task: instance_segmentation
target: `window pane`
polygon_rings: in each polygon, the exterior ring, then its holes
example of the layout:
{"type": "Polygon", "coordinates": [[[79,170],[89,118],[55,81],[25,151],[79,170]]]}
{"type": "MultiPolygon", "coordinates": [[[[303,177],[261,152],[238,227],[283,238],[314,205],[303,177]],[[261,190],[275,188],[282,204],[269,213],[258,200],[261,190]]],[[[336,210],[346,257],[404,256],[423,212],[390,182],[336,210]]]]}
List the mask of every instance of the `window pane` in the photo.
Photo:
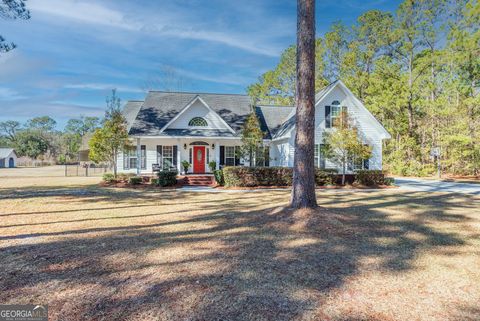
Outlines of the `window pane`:
{"type": "Polygon", "coordinates": [[[229,157],[234,158],[235,156],[235,150],[234,146],[226,146],[225,149],[225,157],[231,158],[229,157]]]}
{"type": "Polygon", "coordinates": [[[163,146],[163,157],[172,157],[173,155],[173,147],[171,146],[163,146]]]}
{"type": "Polygon", "coordinates": [[[235,158],[226,158],[225,163],[228,166],[234,166],[235,164],[235,158]]]}
{"type": "Polygon", "coordinates": [[[135,158],[130,158],[129,161],[129,167],[132,168],[136,168],[137,166],[137,159],[135,158]]]}
{"type": "Polygon", "coordinates": [[[336,117],[340,115],[340,110],[342,109],[338,106],[332,106],[331,109],[331,115],[332,117],[336,117]]]}

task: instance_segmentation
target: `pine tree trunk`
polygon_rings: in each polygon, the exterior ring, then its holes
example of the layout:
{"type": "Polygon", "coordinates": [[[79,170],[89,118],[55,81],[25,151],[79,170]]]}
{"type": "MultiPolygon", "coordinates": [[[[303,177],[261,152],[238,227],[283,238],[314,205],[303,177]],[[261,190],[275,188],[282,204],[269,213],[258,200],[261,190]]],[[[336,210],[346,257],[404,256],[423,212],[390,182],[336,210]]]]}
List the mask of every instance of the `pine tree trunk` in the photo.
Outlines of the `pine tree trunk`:
{"type": "Polygon", "coordinates": [[[315,97],[315,0],[297,0],[297,68],[296,91],[296,129],[294,161],[293,184],[291,199],[291,207],[296,208],[313,208],[317,206],[315,191],[314,152],[315,97]]]}

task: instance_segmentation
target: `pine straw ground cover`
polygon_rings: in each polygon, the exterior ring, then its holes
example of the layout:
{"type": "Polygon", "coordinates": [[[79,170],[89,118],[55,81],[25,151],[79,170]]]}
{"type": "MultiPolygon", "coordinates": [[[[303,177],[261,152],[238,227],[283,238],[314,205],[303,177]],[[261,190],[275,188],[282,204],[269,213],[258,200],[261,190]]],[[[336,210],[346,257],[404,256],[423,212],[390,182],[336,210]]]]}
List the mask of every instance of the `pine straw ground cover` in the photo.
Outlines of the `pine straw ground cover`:
{"type": "Polygon", "coordinates": [[[379,320],[480,320],[480,199],[476,196],[412,192],[393,190],[368,191],[318,190],[320,209],[313,211],[292,211],[284,209],[289,197],[289,191],[269,191],[254,193],[200,193],[173,191],[143,191],[99,188],[98,181],[79,179],[62,185],[61,179],[28,178],[0,179],[0,304],[29,303],[49,304],[50,320],[379,320]]]}

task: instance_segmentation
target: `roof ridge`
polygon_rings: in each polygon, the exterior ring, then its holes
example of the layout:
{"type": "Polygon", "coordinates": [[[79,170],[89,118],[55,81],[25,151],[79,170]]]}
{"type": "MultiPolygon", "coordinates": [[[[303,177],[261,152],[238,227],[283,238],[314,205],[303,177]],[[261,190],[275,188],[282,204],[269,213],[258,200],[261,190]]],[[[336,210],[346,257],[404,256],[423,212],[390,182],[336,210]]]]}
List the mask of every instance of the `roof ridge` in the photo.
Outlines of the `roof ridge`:
{"type": "Polygon", "coordinates": [[[277,105],[256,105],[256,107],[281,107],[290,108],[294,108],[295,106],[278,105],[277,105]]]}
{"type": "Polygon", "coordinates": [[[149,90],[148,92],[170,93],[181,94],[190,94],[203,95],[201,94],[210,95],[217,95],[236,96],[243,96],[247,97],[250,95],[246,94],[228,93],[219,93],[205,92],[201,92],[181,91],[171,91],[153,90],[149,90]]]}

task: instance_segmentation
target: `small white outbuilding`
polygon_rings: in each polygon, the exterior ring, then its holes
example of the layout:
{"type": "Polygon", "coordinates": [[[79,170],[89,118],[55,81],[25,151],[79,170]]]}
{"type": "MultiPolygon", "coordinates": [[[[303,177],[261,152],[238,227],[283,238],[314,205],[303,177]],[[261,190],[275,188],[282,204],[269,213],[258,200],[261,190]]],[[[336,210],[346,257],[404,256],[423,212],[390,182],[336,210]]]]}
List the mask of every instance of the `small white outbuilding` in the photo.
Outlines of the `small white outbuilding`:
{"type": "Polygon", "coordinates": [[[17,155],[14,149],[12,148],[0,148],[0,168],[12,168],[16,167],[17,163],[17,155]]]}

